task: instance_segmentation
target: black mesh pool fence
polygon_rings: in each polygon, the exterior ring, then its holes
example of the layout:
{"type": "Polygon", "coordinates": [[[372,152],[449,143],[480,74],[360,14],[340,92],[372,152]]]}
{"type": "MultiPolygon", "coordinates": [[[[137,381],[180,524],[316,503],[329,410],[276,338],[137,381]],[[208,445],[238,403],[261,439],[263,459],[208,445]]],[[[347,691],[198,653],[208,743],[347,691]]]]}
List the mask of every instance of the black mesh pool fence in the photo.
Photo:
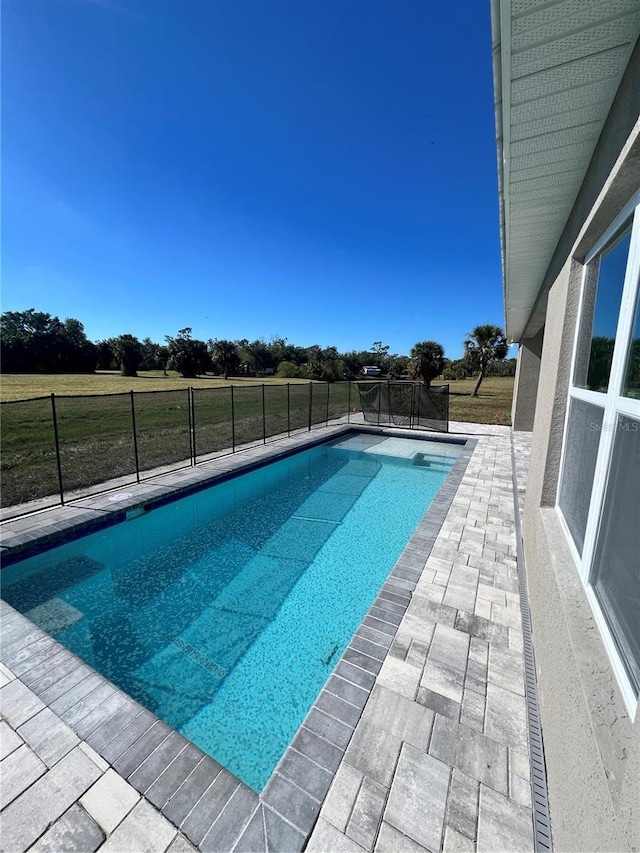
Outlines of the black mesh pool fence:
{"type": "Polygon", "coordinates": [[[234,442],[232,416],[232,387],[227,387],[214,388],[192,389],[194,455],[196,462],[227,453],[233,446],[234,442]]]}
{"type": "Polygon", "coordinates": [[[0,404],[2,421],[1,506],[16,515],[28,511],[20,506],[39,500],[39,506],[47,506],[113,487],[135,482],[163,471],[177,469],[301,431],[308,431],[340,418],[348,421],[362,412],[366,423],[448,430],[448,385],[427,388],[412,382],[335,382],[240,384],[214,388],[185,388],[176,390],[128,392],[104,395],[56,395],[0,404]]]}
{"type": "Polygon", "coordinates": [[[442,432],[448,431],[449,409],[449,385],[443,385],[426,387],[420,383],[404,382],[358,382],[357,386],[363,415],[365,422],[380,425],[406,426],[412,428],[424,428],[442,432]]]}
{"type": "Polygon", "coordinates": [[[52,397],[46,397],[2,403],[2,454],[0,462],[0,493],[3,507],[13,506],[31,501],[46,499],[44,505],[54,505],[60,502],[60,493],[52,403],[52,397]]]}

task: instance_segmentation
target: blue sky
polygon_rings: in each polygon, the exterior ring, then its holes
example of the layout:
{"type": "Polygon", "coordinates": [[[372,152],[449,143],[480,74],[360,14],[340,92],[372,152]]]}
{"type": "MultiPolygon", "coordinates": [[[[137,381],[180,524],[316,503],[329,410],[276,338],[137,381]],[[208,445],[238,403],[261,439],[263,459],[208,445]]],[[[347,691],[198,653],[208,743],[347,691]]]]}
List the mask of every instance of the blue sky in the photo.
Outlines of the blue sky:
{"type": "Polygon", "coordinates": [[[5,0],[3,7],[3,264],[2,311],[34,308],[82,321],[91,340],[127,333],[160,341],[188,325],[199,339],[285,336],[293,343],[363,350],[379,339],[403,355],[420,339],[440,340],[450,358],[460,357],[465,333],[479,323],[503,323],[492,84],[489,3],[479,0],[454,3],[434,0],[82,0],[5,0]]]}

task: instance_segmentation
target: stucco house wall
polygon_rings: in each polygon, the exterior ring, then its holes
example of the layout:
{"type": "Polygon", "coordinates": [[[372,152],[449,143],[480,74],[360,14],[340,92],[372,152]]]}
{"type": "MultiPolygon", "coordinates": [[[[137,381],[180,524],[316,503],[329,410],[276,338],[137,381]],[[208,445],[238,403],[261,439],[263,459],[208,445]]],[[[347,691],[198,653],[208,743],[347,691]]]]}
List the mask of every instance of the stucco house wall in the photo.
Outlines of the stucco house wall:
{"type": "Polygon", "coordinates": [[[529,590],[554,843],[556,850],[640,850],[640,708],[625,703],[556,508],[572,358],[585,256],[640,186],[640,42],[634,51],[595,150],[580,191],[548,269],[520,347],[513,410],[514,429],[532,430],[532,450],[522,526],[529,590]]]}

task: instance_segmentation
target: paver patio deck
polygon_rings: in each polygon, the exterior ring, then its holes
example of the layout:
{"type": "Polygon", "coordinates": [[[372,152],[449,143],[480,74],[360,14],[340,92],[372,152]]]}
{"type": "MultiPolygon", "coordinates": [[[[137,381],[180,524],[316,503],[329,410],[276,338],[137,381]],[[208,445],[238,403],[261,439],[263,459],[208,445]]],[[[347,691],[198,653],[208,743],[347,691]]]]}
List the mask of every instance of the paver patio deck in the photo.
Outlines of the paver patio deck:
{"type": "MultiPolygon", "coordinates": [[[[3,603],[0,693],[1,846],[3,850],[108,851],[271,850],[350,851],[530,850],[534,848],[522,628],[518,576],[512,461],[513,441],[519,494],[525,490],[528,436],[495,426],[451,424],[455,437],[471,436],[477,441],[439,531],[422,525],[403,554],[407,568],[397,567],[361,630],[360,647],[338,665],[261,797],[100,677],[56,643],[3,603]]],[[[3,524],[3,542],[14,543],[29,533],[29,522],[55,535],[62,512],[3,524]]],[[[67,517],[83,518],[107,505],[104,498],[91,498],[64,509],[67,517]]],[[[162,481],[128,489],[134,496],[165,493],[162,481]]],[[[226,472],[234,462],[229,459],[211,464],[226,472]]],[[[189,480],[188,470],[172,479],[189,480]]],[[[261,448],[243,458],[256,459],[261,448]]]]}

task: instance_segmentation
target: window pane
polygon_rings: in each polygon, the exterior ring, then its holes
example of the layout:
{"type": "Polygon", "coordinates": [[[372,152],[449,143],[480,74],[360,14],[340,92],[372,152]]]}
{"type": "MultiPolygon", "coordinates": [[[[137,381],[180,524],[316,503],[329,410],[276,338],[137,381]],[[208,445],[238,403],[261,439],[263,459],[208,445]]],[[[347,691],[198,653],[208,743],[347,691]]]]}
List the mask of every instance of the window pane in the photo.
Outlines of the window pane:
{"type": "Polygon", "coordinates": [[[582,324],[578,345],[574,383],[578,387],[605,393],[608,389],[612,358],[631,236],[628,229],[618,240],[588,265],[582,324]]]}
{"type": "Polygon", "coordinates": [[[582,554],[584,536],[591,497],[592,486],[602,427],[603,409],[578,399],[571,399],[559,500],[559,504],[579,553],[582,554]]]}
{"type": "Polygon", "coordinates": [[[613,454],[596,549],[591,581],[636,692],[640,686],[640,517],[638,509],[640,505],[640,421],[619,414],[613,454]]]}
{"type": "Polygon", "coordinates": [[[623,391],[624,396],[640,399],[640,291],[639,289],[635,313],[635,319],[631,337],[630,347],[625,375],[625,379],[623,391]]]}

